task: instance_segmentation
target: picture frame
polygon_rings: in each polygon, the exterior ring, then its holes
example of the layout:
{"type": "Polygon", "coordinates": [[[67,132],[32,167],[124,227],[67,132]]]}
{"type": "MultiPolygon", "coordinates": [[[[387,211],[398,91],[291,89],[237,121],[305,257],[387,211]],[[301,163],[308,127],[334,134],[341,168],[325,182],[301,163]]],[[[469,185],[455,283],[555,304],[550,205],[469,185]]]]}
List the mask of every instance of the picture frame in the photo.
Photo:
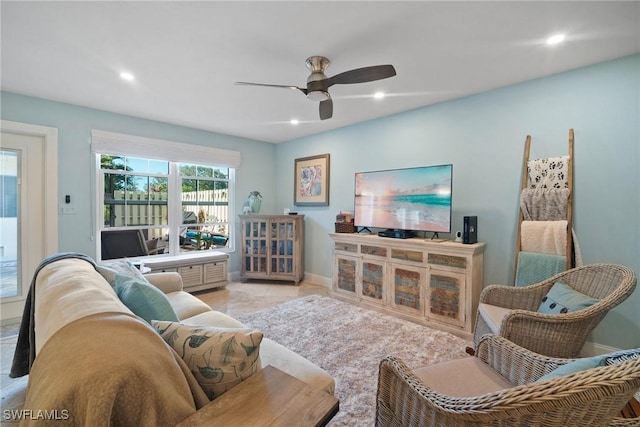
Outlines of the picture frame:
{"type": "Polygon", "coordinates": [[[329,206],[330,166],[330,154],[323,154],[314,156],[295,159],[294,164],[294,206],[329,206]]]}

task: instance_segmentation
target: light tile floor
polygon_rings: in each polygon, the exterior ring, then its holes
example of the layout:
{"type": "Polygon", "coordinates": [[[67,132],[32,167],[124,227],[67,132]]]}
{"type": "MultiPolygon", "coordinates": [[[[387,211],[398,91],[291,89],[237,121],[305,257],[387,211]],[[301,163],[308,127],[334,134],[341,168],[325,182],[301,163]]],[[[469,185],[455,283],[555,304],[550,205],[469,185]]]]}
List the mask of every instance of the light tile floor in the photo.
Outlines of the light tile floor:
{"type": "MultiPolygon", "coordinates": [[[[252,281],[247,283],[231,282],[226,287],[208,291],[203,291],[193,294],[215,310],[223,312],[235,317],[272,307],[290,300],[313,294],[329,296],[329,290],[326,286],[314,284],[304,281],[298,287],[289,282],[264,282],[252,281]]],[[[9,375],[15,347],[17,340],[17,333],[19,326],[19,320],[0,323],[0,382],[2,393],[1,409],[14,408],[23,401],[28,377],[10,379],[9,375]]]]}

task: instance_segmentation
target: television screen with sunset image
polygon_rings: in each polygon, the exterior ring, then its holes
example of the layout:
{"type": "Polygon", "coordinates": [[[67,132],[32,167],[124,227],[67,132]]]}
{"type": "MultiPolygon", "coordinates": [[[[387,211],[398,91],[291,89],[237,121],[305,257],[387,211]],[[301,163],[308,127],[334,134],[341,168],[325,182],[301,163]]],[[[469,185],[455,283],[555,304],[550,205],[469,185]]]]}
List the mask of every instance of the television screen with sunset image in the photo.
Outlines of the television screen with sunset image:
{"type": "Polygon", "coordinates": [[[355,173],[355,225],[361,227],[370,227],[399,230],[449,233],[451,229],[452,191],[452,164],[367,172],[355,173]]]}

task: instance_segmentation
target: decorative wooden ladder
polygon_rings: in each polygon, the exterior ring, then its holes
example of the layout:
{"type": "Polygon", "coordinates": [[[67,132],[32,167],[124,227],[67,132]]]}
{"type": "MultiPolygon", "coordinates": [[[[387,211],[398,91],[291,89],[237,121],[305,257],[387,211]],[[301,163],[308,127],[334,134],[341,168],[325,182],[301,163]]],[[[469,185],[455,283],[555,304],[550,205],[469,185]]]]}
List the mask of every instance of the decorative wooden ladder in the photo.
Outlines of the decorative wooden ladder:
{"type": "MultiPolygon", "coordinates": [[[[569,129],[568,138],[568,168],[566,180],[566,187],[569,191],[567,203],[567,214],[566,218],[567,222],[566,251],[566,270],[576,266],[575,251],[572,229],[573,207],[572,209],[573,190],[574,139],[574,133],[573,129],[569,129]]],[[[529,160],[531,145],[531,136],[527,135],[525,142],[522,177],[521,184],[521,194],[528,188],[534,187],[530,181],[529,170],[529,160]]],[[[518,271],[518,261],[522,246],[522,225],[525,220],[523,209],[520,207],[517,235],[515,259],[514,282],[515,284],[518,271]]]]}

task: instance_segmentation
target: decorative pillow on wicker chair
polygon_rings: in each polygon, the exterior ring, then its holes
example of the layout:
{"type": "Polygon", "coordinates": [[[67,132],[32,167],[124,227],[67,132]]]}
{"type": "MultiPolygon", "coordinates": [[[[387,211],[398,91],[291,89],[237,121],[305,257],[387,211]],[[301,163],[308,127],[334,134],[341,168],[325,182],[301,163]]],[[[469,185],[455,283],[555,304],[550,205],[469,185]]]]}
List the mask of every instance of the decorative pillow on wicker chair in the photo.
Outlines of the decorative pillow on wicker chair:
{"type": "Polygon", "coordinates": [[[585,370],[600,366],[608,366],[626,362],[633,359],[640,358],[640,348],[623,350],[587,358],[580,358],[566,364],[560,366],[554,370],[538,379],[537,381],[543,381],[585,370]]]}
{"type": "Polygon", "coordinates": [[[582,371],[604,365],[605,356],[594,356],[596,357],[580,358],[560,366],[554,370],[538,379],[537,382],[548,380],[582,371]]]}
{"type": "Polygon", "coordinates": [[[546,314],[561,314],[575,311],[586,308],[598,302],[598,299],[590,297],[575,290],[562,281],[557,281],[552,287],[543,299],[537,311],[546,314]]]}
{"type": "Polygon", "coordinates": [[[640,358],[640,347],[635,349],[623,350],[605,355],[605,365],[614,365],[635,359],[640,358]]]}
{"type": "Polygon", "coordinates": [[[222,328],[188,325],[174,322],[158,321],[152,321],[152,325],[162,337],[181,357],[187,365],[202,388],[210,399],[214,399],[257,372],[260,368],[259,347],[263,337],[262,332],[246,328],[222,328]]]}

